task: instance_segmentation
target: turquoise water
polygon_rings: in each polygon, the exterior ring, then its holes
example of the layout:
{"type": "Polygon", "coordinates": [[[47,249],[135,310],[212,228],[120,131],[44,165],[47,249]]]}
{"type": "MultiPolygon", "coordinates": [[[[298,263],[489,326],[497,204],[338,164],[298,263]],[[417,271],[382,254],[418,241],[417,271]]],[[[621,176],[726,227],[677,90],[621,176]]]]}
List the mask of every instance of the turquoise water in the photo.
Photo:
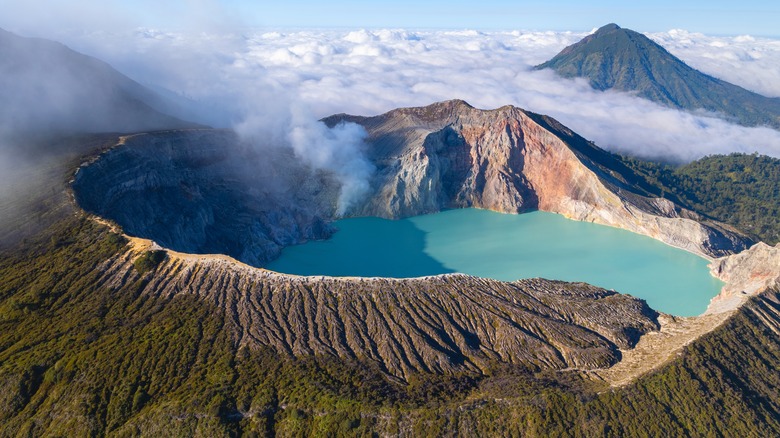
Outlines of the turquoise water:
{"type": "Polygon", "coordinates": [[[356,218],[340,220],[334,223],[338,230],[331,239],[285,248],[279,258],[266,267],[271,270],[300,275],[412,277],[457,272],[508,281],[532,277],[585,282],[645,299],[653,309],[681,316],[700,315],[724,284],[709,274],[707,260],[682,250],[671,247],[651,238],[615,228],[570,220],[556,214],[541,212],[512,215],[474,209],[460,209],[394,221],[376,218],[356,218]]]}

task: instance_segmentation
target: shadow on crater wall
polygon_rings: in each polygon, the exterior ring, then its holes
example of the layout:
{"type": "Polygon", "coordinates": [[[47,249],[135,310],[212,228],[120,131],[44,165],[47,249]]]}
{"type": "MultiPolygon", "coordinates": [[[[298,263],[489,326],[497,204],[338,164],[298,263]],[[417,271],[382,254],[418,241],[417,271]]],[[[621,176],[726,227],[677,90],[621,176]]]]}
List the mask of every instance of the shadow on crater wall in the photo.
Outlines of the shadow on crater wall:
{"type": "Polygon", "coordinates": [[[261,266],[277,256],[282,247],[329,236],[333,230],[327,223],[333,215],[339,188],[334,180],[321,172],[313,171],[294,158],[292,151],[280,148],[259,149],[243,143],[232,133],[225,131],[181,131],[141,135],[129,139],[125,146],[113,149],[94,163],[81,169],[76,176],[73,186],[78,203],[86,210],[117,222],[128,234],[151,239],[163,246],[181,252],[226,254],[251,265],[261,266]]]}

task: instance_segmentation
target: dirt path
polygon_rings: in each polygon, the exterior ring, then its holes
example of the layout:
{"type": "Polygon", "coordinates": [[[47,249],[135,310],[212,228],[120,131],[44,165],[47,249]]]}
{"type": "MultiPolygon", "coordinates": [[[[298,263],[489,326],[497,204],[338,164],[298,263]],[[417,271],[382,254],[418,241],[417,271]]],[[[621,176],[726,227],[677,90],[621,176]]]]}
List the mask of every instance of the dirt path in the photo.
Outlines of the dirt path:
{"type": "Polygon", "coordinates": [[[718,327],[730,317],[737,309],[715,314],[707,314],[696,317],[675,317],[668,315],[662,315],[659,319],[662,324],[660,332],[651,332],[642,337],[636,347],[630,350],[622,351],[623,356],[622,360],[611,368],[593,371],[589,375],[599,380],[605,381],[614,387],[624,386],[631,383],[639,377],[662,366],[679,355],[683,348],[700,337],[718,327]]]}

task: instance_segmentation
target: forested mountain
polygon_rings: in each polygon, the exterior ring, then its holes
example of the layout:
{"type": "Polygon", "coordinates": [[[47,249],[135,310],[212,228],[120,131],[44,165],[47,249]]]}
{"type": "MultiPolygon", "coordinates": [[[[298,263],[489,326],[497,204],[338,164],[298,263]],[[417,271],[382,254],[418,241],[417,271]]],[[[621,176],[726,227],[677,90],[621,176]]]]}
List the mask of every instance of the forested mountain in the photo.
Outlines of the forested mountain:
{"type": "Polygon", "coordinates": [[[612,89],[633,92],[640,96],[666,106],[692,111],[701,110],[716,113],[723,117],[747,126],[758,126],[765,125],[780,129],[780,98],[769,98],[695,70],[647,37],[637,32],[609,23],[577,43],[567,47],[552,59],[535,67],[539,69],[551,68],[564,78],[581,77],[588,79],[592,87],[599,90],[612,89]]]}

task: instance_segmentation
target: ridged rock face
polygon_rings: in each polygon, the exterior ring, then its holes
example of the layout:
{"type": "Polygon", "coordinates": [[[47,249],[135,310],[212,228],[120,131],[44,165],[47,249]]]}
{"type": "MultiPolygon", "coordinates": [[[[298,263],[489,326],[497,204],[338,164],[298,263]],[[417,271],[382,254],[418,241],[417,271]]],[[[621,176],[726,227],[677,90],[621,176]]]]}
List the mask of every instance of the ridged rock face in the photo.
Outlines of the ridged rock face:
{"type": "Polygon", "coordinates": [[[327,175],[303,167],[289,150],[277,148],[256,149],[242,142],[231,132],[210,130],[196,130],[141,135],[127,138],[125,144],[106,153],[93,164],[81,168],[74,179],[74,190],[79,204],[87,210],[116,221],[129,235],[151,238],[165,247],[183,252],[228,254],[249,264],[260,265],[277,256],[282,247],[307,240],[327,238],[333,231],[323,218],[332,218],[339,188],[327,175]]]}
{"type": "Polygon", "coordinates": [[[780,288],[777,283],[774,288],[770,289],[758,294],[755,298],[751,300],[744,307],[744,312],[753,314],[763,324],[762,329],[767,328],[773,332],[773,337],[780,337],[780,288]]]}
{"type": "MultiPolygon", "coordinates": [[[[480,373],[499,363],[512,364],[533,370],[576,368],[590,369],[610,366],[620,359],[619,349],[631,348],[645,332],[658,329],[657,315],[643,301],[581,283],[568,283],[536,279],[506,283],[457,274],[406,280],[308,277],[285,276],[214,257],[180,256],[173,254],[154,274],[149,274],[141,292],[158,295],[195,294],[225,310],[238,329],[236,337],[241,344],[251,347],[263,346],[291,356],[321,355],[372,361],[388,374],[403,379],[415,373],[480,373]]],[[[137,254],[130,253],[105,267],[103,282],[115,286],[139,280],[131,262],[137,254]]]]}
{"type": "Polygon", "coordinates": [[[375,195],[353,214],[395,218],[433,212],[446,208],[476,207],[511,213],[538,209],[561,214],[573,219],[614,226],[650,236],[672,245],[706,256],[720,256],[745,249],[748,239],[722,224],[705,223],[695,214],[680,208],[666,199],[645,197],[646,191],[631,182],[637,177],[613,157],[578,136],[552,119],[509,106],[490,111],[478,110],[461,101],[448,101],[421,108],[398,109],[380,116],[367,118],[343,115],[333,116],[325,120],[330,126],[342,122],[356,122],[368,130],[372,159],[380,170],[375,182],[375,195]]]}

